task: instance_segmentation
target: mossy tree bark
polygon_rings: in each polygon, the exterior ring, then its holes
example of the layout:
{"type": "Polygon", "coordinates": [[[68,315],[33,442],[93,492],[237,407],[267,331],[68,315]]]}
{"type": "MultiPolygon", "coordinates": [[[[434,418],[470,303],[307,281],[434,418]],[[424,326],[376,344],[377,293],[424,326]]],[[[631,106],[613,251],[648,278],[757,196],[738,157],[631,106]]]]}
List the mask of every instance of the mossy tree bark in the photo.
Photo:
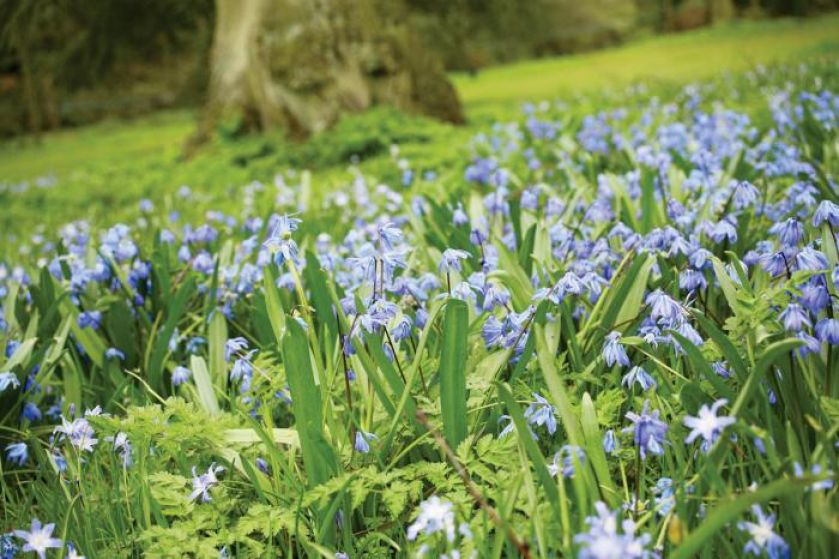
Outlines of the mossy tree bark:
{"type": "Polygon", "coordinates": [[[405,7],[397,0],[216,0],[216,16],[208,97],[199,128],[192,142],[193,147],[212,137],[220,122],[233,122],[241,132],[283,127],[292,138],[302,138],[328,128],[344,113],[363,110],[375,104],[390,104],[402,110],[423,114],[453,122],[462,122],[463,114],[454,88],[448,81],[439,61],[431,55],[408,25],[405,7]]]}

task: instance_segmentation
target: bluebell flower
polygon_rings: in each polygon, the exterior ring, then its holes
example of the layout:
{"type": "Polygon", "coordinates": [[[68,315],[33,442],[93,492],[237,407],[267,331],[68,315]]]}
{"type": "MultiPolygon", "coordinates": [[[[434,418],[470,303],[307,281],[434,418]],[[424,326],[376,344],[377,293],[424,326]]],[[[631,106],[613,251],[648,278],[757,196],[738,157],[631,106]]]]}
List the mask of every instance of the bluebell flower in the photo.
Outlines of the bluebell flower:
{"type": "Polygon", "coordinates": [[[587,517],[588,532],[584,532],[574,536],[574,542],[580,546],[578,559],[647,559],[651,553],[646,549],[652,539],[650,534],[644,534],[636,535],[637,526],[630,518],[618,523],[617,512],[610,511],[604,502],[597,501],[595,505],[596,515],[587,517]]]}
{"type": "Polygon", "coordinates": [[[640,414],[629,412],[625,416],[635,425],[626,428],[622,431],[633,433],[634,443],[639,449],[641,458],[645,460],[648,454],[661,455],[665,452],[663,447],[668,429],[668,425],[659,419],[660,411],[654,410],[651,414],[649,411],[650,401],[646,400],[640,414]]]}
{"type": "Polygon", "coordinates": [[[701,405],[697,417],[687,416],[684,418],[683,422],[691,431],[684,441],[689,445],[700,436],[703,440],[701,447],[703,451],[707,453],[724,429],[736,422],[736,418],[729,416],[717,416],[717,410],[728,403],[726,399],[719,399],[709,407],[705,404],[701,405]]]}
{"type": "Polygon", "coordinates": [[[731,372],[729,371],[727,362],[723,361],[716,361],[712,363],[712,368],[716,374],[723,378],[727,379],[731,377],[731,372]]]}
{"type": "Polygon", "coordinates": [[[6,458],[9,462],[18,466],[23,466],[28,460],[28,448],[25,442],[19,442],[15,443],[11,443],[6,446],[6,458]]]}
{"type": "Polygon", "coordinates": [[[171,380],[174,386],[178,386],[187,382],[188,382],[191,377],[191,372],[188,368],[181,366],[177,366],[172,372],[171,380]]]}
{"type": "Polygon", "coordinates": [[[355,451],[364,454],[368,453],[370,450],[370,442],[378,438],[374,433],[370,433],[360,430],[356,431],[355,437],[354,446],[355,451]]]}
{"type": "Polygon", "coordinates": [[[457,227],[465,225],[469,223],[469,219],[463,208],[463,204],[459,202],[453,212],[452,223],[457,227]]]}
{"type": "Polygon", "coordinates": [[[95,444],[99,441],[95,437],[95,433],[89,422],[84,418],[77,418],[71,422],[62,416],[62,425],[55,428],[54,432],[69,440],[73,446],[80,451],[93,452],[95,444]]]}
{"type": "Polygon", "coordinates": [[[7,388],[17,388],[21,385],[15,374],[11,372],[2,372],[0,375],[0,393],[4,392],[7,388]]]}
{"type": "Polygon", "coordinates": [[[645,303],[650,306],[651,310],[650,315],[653,320],[664,320],[671,323],[680,323],[684,318],[685,312],[681,305],[667,294],[660,290],[655,290],[646,296],[645,303]]]}
{"type": "Polygon", "coordinates": [[[228,339],[225,344],[225,361],[229,362],[234,355],[246,352],[249,347],[249,345],[246,339],[242,337],[235,337],[237,338],[228,339]]]}
{"type": "Polygon", "coordinates": [[[629,366],[630,362],[625,349],[620,342],[621,335],[618,331],[613,331],[607,335],[602,350],[602,354],[607,366],[611,367],[617,364],[623,366],[629,366]]]}
{"type": "Polygon", "coordinates": [[[77,318],[77,323],[80,328],[91,328],[94,330],[98,330],[101,324],[102,318],[102,313],[99,311],[91,311],[87,312],[81,312],[77,318]]]}
{"type": "Polygon", "coordinates": [[[818,279],[814,277],[800,288],[800,293],[799,302],[813,314],[816,315],[828,305],[829,301],[829,294],[825,286],[818,279]]]}
{"type": "Polygon", "coordinates": [[[632,385],[637,383],[641,388],[644,391],[648,390],[657,386],[655,379],[640,366],[634,366],[629,371],[622,379],[621,384],[626,388],[631,389],[632,385]]]}
{"type": "Polygon", "coordinates": [[[605,432],[603,440],[603,447],[604,451],[608,454],[614,454],[618,450],[619,446],[619,442],[616,437],[614,430],[610,429],[605,432]]]}
{"type": "MultiPolygon", "coordinates": [[[[827,476],[823,479],[815,482],[809,486],[809,491],[826,491],[832,489],[834,485],[833,472],[832,470],[824,470],[821,464],[813,464],[810,470],[809,474],[815,477],[820,477],[827,476]]],[[[794,473],[797,478],[802,478],[807,474],[799,462],[793,463],[794,473]]]]}
{"type": "Polygon", "coordinates": [[[799,244],[804,235],[804,229],[801,223],[792,217],[784,221],[776,223],[769,228],[769,232],[777,235],[782,244],[789,247],[794,247],[799,244]]]}
{"type": "Polygon", "coordinates": [[[461,272],[462,268],[460,261],[469,257],[470,256],[468,252],[462,250],[449,248],[449,249],[444,250],[441,260],[438,267],[438,270],[443,273],[448,273],[451,271],[461,272]]]}
{"type": "Polygon", "coordinates": [[[271,233],[263,244],[275,258],[276,263],[280,265],[289,260],[294,260],[297,256],[298,249],[295,242],[291,237],[292,232],[296,230],[301,220],[284,215],[276,217],[271,233]]]}
{"type": "Polygon", "coordinates": [[[794,332],[802,330],[805,326],[807,327],[812,326],[806,310],[800,305],[796,303],[790,303],[779,315],[784,327],[786,331],[794,332]]]}
{"type": "Polygon", "coordinates": [[[828,343],[831,345],[835,345],[839,344],[839,320],[830,318],[826,318],[816,322],[815,329],[816,336],[820,341],[828,343]]]}
{"type": "Polygon", "coordinates": [[[21,414],[22,417],[31,422],[39,421],[42,417],[42,413],[38,406],[32,402],[26,402],[23,407],[21,414]]]}
{"type": "Polygon", "coordinates": [[[402,315],[390,332],[395,342],[397,342],[410,337],[412,329],[411,321],[409,317],[405,315],[402,315]]]}
{"type": "Polygon", "coordinates": [[[699,290],[703,290],[707,288],[707,281],[703,273],[688,267],[680,273],[679,280],[679,287],[691,292],[699,290]]]}
{"type": "Polygon", "coordinates": [[[216,466],[213,462],[209,467],[206,473],[198,475],[194,465],[192,469],[193,478],[192,482],[193,486],[193,490],[187,499],[191,501],[196,500],[200,495],[202,502],[209,502],[211,499],[209,491],[212,487],[216,486],[219,482],[216,474],[224,472],[224,467],[216,466]]]}
{"type": "Polygon", "coordinates": [[[736,183],[733,194],[733,201],[736,209],[744,209],[753,206],[757,199],[759,193],[756,187],[747,181],[741,181],[736,183]]]}
{"type": "Polygon", "coordinates": [[[829,265],[826,255],[820,251],[816,250],[811,247],[807,246],[797,253],[795,257],[795,263],[798,270],[815,271],[821,271],[829,269],[829,265]]]}
{"type": "Polygon", "coordinates": [[[660,516],[665,516],[669,514],[675,504],[675,491],[672,479],[666,477],[662,477],[657,481],[655,486],[652,490],[655,495],[655,511],[660,516]]]}
{"type": "Polygon", "coordinates": [[[85,556],[79,554],[75,547],[73,543],[67,542],[67,554],[66,559],[86,559],[85,556]]]}
{"type": "Polygon", "coordinates": [[[25,542],[22,548],[22,552],[33,552],[37,554],[40,559],[45,559],[47,550],[52,549],[61,548],[63,544],[62,540],[52,537],[55,526],[55,524],[47,524],[42,526],[41,522],[37,519],[32,519],[30,531],[20,530],[14,530],[14,535],[25,542]]]}
{"type": "Polygon", "coordinates": [[[107,441],[112,442],[114,451],[115,451],[119,454],[124,466],[129,468],[133,463],[133,448],[129,441],[126,433],[122,432],[118,432],[115,436],[106,438],[107,441]]]}
{"type": "Polygon", "coordinates": [[[105,350],[105,358],[109,360],[114,359],[121,361],[124,361],[126,358],[125,354],[117,348],[112,347],[105,350]]]}
{"type": "Polygon", "coordinates": [[[813,214],[812,223],[814,227],[818,227],[823,223],[827,223],[834,227],[839,226],[839,206],[833,202],[828,200],[824,200],[819,203],[817,208],[813,214]]]}
{"type": "Polygon", "coordinates": [[[559,451],[554,455],[552,463],[548,464],[548,470],[551,476],[555,477],[561,472],[563,477],[567,478],[572,477],[575,473],[575,459],[581,465],[585,464],[586,455],[582,448],[570,445],[563,445],[559,451]]]}
{"type": "Polygon", "coordinates": [[[10,532],[4,534],[0,534],[0,559],[14,559],[20,551],[19,546],[14,542],[14,533],[10,532]]]}
{"type": "Polygon", "coordinates": [[[190,338],[187,342],[186,347],[186,351],[191,354],[197,354],[201,347],[207,343],[205,338],[197,336],[190,338]]]}
{"type": "Polygon", "coordinates": [[[416,519],[407,529],[407,540],[414,541],[420,533],[430,536],[436,533],[440,532],[444,533],[449,542],[454,541],[455,535],[455,520],[453,508],[453,504],[448,501],[442,500],[436,495],[432,495],[429,499],[420,503],[420,511],[416,519]]]}
{"type": "Polygon", "coordinates": [[[744,553],[760,556],[765,552],[769,559],[788,559],[790,555],[790,548],[783,538],[774,532],[775,514],[766,515],[759,505],[753,505],[751,510],[756,522],[740,521],[737,525],[738,529],[748,532],[751,538],[744,547],[744,553]]]}
{"type": "Polygon", "coordinates": [[[727,240],[730,243],[736,243],[738,236],[735,224],[729,218],[724,218],[708,228],[707,232],[710,238],[717,244],[721,243],[727,240]]]}
{"type": "Polygon", "coordinates": [[[525,411],[524,416],[529,425],[546,426],[550,436],[554,434],[557,428],[556,411],[554,407],[542,396],[535,392],[532,394],[536,401],[530,404],[525,411]]]}

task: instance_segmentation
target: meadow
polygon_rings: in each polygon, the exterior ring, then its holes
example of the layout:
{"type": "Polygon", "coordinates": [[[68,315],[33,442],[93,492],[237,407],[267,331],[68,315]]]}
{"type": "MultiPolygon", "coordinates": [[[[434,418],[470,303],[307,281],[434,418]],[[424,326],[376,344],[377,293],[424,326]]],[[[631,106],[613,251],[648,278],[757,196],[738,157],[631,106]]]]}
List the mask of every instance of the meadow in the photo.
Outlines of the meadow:
{"type": "Polygon", "coordinates": [[[191,159],[183,159],[183,142],[195,125],[192,111],[163,112],[129,123],[116,121],[7,143],[0,150],[0,447],[0,557],[514,557],[648,558],[831,557],[839,541],[836,481],[839,421],[839,304],[839,188],[838,16],[814,20],[749,23],[645,40],[607,51],[488,69],[475,76],[455,76],[470,122],[458,128],[382,108],[345,119],[333,130],[296,145],[277,135],[243,138],[227,135],[191,159]]]}

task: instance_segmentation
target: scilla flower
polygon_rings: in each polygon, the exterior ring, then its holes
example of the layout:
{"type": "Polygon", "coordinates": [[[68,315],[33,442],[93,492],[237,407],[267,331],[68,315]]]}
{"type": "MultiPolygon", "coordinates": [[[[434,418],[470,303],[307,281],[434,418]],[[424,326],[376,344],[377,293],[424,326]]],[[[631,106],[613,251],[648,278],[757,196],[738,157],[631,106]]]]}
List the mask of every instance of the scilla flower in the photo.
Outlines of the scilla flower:
{"type": "Polygon", "coordinates": [[[13,532],[15,536],[25,541],[21,551],[36,553],[40,559],[45,559],[47,550],[50,549],[61,548],[63,544],[62,540],[52,537],[55,526],[55,524],[42,525],[38,519],[32,519],[30,531],[16,530],[13,532]]]}
{"type": "Polygon", "coordinates": [[[758,556],[761,556],[764,551],[770,559],[786,559],[790,557],[790,548],[783,538],[774,532],[775,514],[766,515],[759,505],[753,505],[751,509],[756,522],[741,521],[737,525],[739,529],[748,532],[751,538],[744,547],[744,552],[758,556]]]}
{"type": "Polygon", "coordinates": [[[448,541],[453,541],[455,536],[455,521],[452,502],[441,500],[438,496],[434,495],[427,500],[420,503],[420,511],[414,523],[409,526],[407,532],[407,540],[414,541],[421,532],[427,535],[431,535],[440,532],[444,532],[448,541]]]}
{"type": "Polygon", "coordinates": [[[449,248],[449,249],[444,250],[438,267],[438,271],[447,273],[454,271],[460,272],[462,270],[461,261],[469,257],[471,255],[467,252],[462,250],[449,248]]]}
{"type": "Polygon", "coordinates": [[[702,451],[707,452],[725,428],[735,423],[736,418],[728,416],[716,416],[718,409],[728,403],[726,399],[719,399],[709,407],[704,404],[701,406],[697,417],[688,416],[684,418],[683,422],[691,431],[685,441],[688,445],[701,436],[703,440],[702,445],[702,451]]]}
{"type": "Polygon", "coordinates": [[[556,410],[546,399],[537,393],[533,393],[533,397],[537,400],[529,405],[524,414],[525,418],[530,425],[545,426],[547,427],[549,434],[553,435],[556,431],[557,427],[556,416],[556,410]]]}
{"type": "Polygon", "coordinates": [[[633,432],[635,445],[638,446],[641,458],[646,460],[647,454],[662,455],[664,451],[663,446],[668,429],[668,425],[659,419],[660,411],[656,410],[649,414],[649,407],[650,403],[648,399],[644,404],[643,408],[640,414],[632,412],[627,413],[626,416],[633,424],[633,426],[625,428],[624,432],[633,432]]]}
{"type": "Polygon", "coordinates": [[[211,498],[208,491],[213,487],[218,484],[218,479],[216,474],[223,472],[225,468],[218,466],[212,463],[205,474],[197,475],[195,465],[192,469],[193,477],[193,490],[189,497],[190,502],[196,499],[200,496],[203,502],[209,502],[211,498]]]}
{"type": "Polygon", "coordinates": [[[368,453],[370,450],[370,442],[378,438],[375,434],[362,431],[363,430],[357,430],[355,436],[354,449],[358,452],[364,454],[368,453]]]}
{"type": "Polygon", "coordinates": [[[630,363],[628,356],[625,349],[620,343],[621,333],[614,331],[606,336],[606,340],[603,346],[602,354],[607,365],[611,367],[616,364],[623,366],[628,366],[630,363]]]}

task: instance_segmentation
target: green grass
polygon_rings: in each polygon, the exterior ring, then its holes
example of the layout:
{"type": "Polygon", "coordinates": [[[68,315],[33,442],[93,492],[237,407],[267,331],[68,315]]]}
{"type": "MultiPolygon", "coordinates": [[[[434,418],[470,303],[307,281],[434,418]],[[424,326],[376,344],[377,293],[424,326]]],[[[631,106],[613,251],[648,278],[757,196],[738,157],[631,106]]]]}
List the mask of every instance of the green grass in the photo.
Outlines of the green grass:
{"type": "Polygon", "coordinates": [[[483,71],[476,77],[461,75],[455,76],[455,84],[468,111],[474,111],[487,104],[505,104],[516,101],[550,98],[561,94],[584,93],[607,88],[616,88],[638,81],[669,81],[682,83],[709,78],[725,70],[743,70],[761,64],[798,60],[820,55],[835,55],[839,47],[839,14],[816,19],[741,22],[679,34],[652,37],[619,47],[580,55],[531,61],[495,67],[483,71]]]}
{"type": "Polygon", "coordinates": [[[0,191],[0,227],[5,233],[0,245],[17,242],[16,233],[31,231],[36,225],[52,228],[81,217],[112,222],[129,217],[140,198],[147,197],[159,202],[184,183],[211,197],[225,196],[227,189],[255,180],[270,181],[279,170],[290,168],[313,169],[317,194],[325,192],[346,181],[345,169],[353,154],[360,155],[364,170],[383,179],[398,180],[397,176],[381,176],[394,171],[388,147],[392,143],[399,143],[402,156],[410,159],[415,169],[438,169],[459,158],[469,137],[492,121],[513,119],[521,102],[577,94],[592,94],[638,82],[677,85],[762,63],[832,57],[839,51],[839,14],[818,19],[745,22],[674,35],[647,38],[617,48],[573,56],[523,62],[484,70],[476,77],[453,75],[471,123],[459,128],[383,110],[347,118],[337,128],[301,145],[288,144],[279,132],[256,138],[233,139],[223,138],[188,162],[181,159],[183,143],[195,127],[196,111],[188,110],[162,112],[132,121],[108,121],[86,127],[45,134],[40,139],[20,138],[0,144],[0,182],[14,183],[50,175],[57,178],[57,186],[51,189],[32,188],[23,194],[0,191]]]}

